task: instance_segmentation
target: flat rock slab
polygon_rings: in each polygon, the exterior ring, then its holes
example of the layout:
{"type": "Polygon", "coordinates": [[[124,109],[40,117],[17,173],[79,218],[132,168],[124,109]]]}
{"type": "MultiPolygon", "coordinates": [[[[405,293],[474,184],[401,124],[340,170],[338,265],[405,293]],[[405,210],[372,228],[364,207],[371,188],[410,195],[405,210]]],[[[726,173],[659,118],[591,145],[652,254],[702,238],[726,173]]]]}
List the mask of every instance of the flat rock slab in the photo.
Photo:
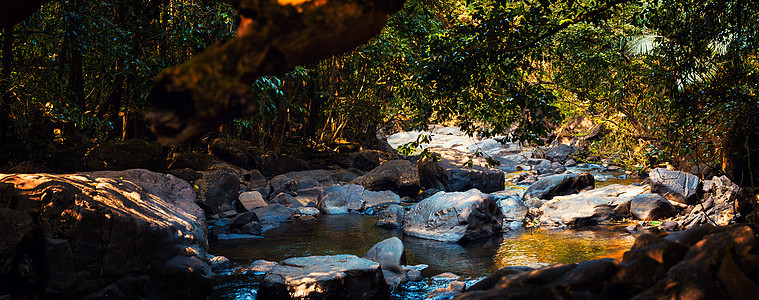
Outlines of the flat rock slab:
{"type": "Polygon", "coordinates": [[[540,219],[541,224],[553,226],[569,226],[590,225],[598,207],[605,206],[614,208],[619,205],[648,190],[648,186],[626,186],[614,184],[606,187],[592,190],[568,196],[558,196],[542,205],[540,209],[543,213],[540,219]]]}
{"type": "Polygon", "coordinates": [[[390,293],[381,271],[380,264],[367,259],[360,258],[354,255],[335,255],[333,256],[315,256],[291,258],[281,262],[266,274],[258,293],[258,299],[377,299],[390,299],[390,293]]]}

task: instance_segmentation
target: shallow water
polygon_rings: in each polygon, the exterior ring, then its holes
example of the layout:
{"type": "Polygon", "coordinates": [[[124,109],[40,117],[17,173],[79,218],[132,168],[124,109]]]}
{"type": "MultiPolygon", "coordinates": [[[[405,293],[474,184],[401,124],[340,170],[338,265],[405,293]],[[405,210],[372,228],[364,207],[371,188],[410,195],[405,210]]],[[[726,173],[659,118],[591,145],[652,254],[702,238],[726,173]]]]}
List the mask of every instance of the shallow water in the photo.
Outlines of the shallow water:
{"type": "MultiPolygon", "coordinates": [[[[353,254],[361,257],[376,243],[392,236],[402,238],[407,251],[407,261],[409,265],[425,264],[430,266],[421,273],[426,278],[445,272],[451,272],[461,276],[460,280],[475,281],[505,266],[525,266],[538,267],[559,263],[570,263],[605,257],[621,258],[621,253],[630,247],[634,239],[627,233],[606,228],[597,228],[590,230],[561,230],[529,229],[507,232],[496,238],[486,239],[463,245],[445,243],[404,236],[401,230],[391,230],[375,227],[376,217],[355,214],[343,215],[321,215],[318,221],[285,223],[280,227],[266,232],[261,239],[213,243],[210,250],[212,254],[226,256],[236,264],[245,265],[259,259],[279,261],[292,257],[318,255],[353,254]]],[[[249,275],[227,275],[215,277],[212,299],[253,299],[262,275],[249,275]]],[[[405,284],[393,293],[395,299],[419,299],[436,287],[443,287],[448,284],[427,279],[421,282],[405,284]]]]}

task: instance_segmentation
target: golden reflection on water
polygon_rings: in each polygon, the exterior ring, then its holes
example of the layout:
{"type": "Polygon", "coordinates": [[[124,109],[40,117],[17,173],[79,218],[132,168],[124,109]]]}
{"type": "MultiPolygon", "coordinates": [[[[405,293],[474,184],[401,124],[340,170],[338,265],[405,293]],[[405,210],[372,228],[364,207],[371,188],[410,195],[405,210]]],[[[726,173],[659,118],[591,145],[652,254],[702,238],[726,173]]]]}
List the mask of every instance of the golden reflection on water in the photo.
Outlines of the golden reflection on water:
{"type": "Polygon", "coordinates": [[[630,248],[635,240],[633,236],[623,236],[619,233],[599,231],[582,231],[535,229],[527,230],[521,234],[512,238],[506,238],[501,244],[494,258],[492,271],[508,266],[522,266],[539,267],[559,263],[571,263],[608,257],[621,260],[622,254],[630,248]]]}

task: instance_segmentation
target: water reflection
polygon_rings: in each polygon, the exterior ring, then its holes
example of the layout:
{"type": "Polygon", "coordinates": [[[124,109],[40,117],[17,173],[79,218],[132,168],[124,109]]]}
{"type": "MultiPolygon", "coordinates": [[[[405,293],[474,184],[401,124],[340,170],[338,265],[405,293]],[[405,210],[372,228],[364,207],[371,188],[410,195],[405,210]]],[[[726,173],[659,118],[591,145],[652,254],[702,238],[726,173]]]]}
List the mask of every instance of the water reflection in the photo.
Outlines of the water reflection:
{"type": "MultiPolygon", "coordinates": [[[[213,243],[210,252],[215,255],[224,255],[237,264],[248,264],[259,259],[278,261],[293,257],[319,255],[353,254],[361,257],[376,243],[392,236],[396,236],[402,239],[407,250],[407,260],[410,265],[425,264],[430,266],[421,273],[427,278],[445,272],[452,272],[461,276],[461,280],[477,280],[502,267],[515,265],[536,267],[559,263],[569,263],[604,257],[621,258],[621,254],[629,248],[633,241],[632,237],[626,233],[600,228],[589,230],[560,230],[530,229],[508,232],[496,238],[485,239],[464,245],[445,243],[403,236],[402,230],[389,230],[375,227],[376,217],[357,215],[323,215],[318,221],[287,223],[278,228],[266,232],[262,239],[213,243]]],[[[212,299],[253,299],[262,276],[256,275],[227,275],[215,277],[212,299]]],[[[438,283],[428,279],[422,282],[404,285],[393,293],[395,299],[415,299],[438,287],[444,287],[448,283],[438,283]]]]}

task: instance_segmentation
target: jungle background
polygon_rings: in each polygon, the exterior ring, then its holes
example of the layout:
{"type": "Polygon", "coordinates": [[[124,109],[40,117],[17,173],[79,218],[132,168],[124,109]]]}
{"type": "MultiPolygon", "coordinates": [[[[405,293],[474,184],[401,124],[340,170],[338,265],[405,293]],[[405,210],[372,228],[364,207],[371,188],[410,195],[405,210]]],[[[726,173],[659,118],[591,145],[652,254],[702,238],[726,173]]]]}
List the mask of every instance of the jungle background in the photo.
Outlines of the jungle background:
{"type": "MultiPolygon", "coordinates": [[[[507,139],[537,145],[559,142],[580,124],[598,125],[599,132],[583,144],[582,159],[612,157],[633,171],[664,164],[692,172],[693,168],[726,174],[742,187],[759,187],[759,100],[757,96],[759,5],[755,1],[679,0],[572,0],[568,1],[448,0],[408,0],[401,11],[393,15],[381,34],[354,51],[299,67],[290,73],[260,78],[250,87],[259,97],[256,115],[227,123],[204,139],[188,145],[163,148],[163,155],[181,151],[203,151],[212,138],[245,140],[264,150],[289,153],[304,147],[329,150],[367,146],[376,142],[376,134],[423,128],[431,124],[455,125],[473,135],[486,136],[506,135],[507,139]]],[[[35,161],[62,173],[82,170],[84,157],[91,149],[108,140],[154,139],[143,117],[150,109],[147,95],[156,76],[163,69],[185,61],[212,44],[233,38],[238,21],[236,12],[228,4],[204,0],[71,0],[50,2],[26,20],[2,31],[0,53],[0,161],[6,169],[21,161],[35,161]]]]}

